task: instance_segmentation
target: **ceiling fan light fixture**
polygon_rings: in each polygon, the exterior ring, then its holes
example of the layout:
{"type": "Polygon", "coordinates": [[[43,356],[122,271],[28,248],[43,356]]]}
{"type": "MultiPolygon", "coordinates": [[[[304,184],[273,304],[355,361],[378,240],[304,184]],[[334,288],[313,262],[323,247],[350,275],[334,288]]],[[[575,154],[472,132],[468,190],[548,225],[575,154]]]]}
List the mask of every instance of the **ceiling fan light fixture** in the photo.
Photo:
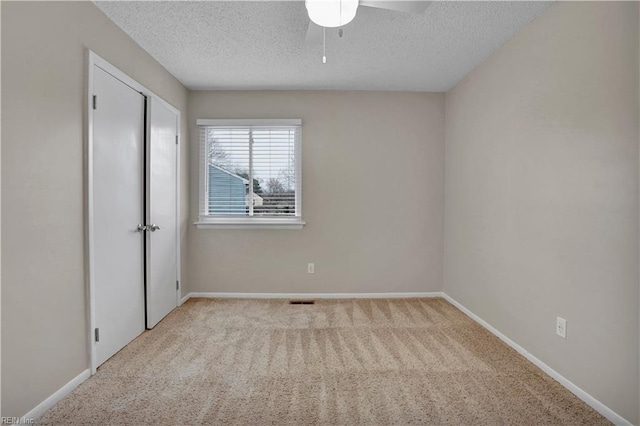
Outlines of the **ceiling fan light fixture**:
{"type": "Polygon", "coordinates": [[[344,26],[353,20],[357,11],[359,0],[305,0],[305,4],[308,12],[309,18],[317,25],[330,28],[344,26]]]}

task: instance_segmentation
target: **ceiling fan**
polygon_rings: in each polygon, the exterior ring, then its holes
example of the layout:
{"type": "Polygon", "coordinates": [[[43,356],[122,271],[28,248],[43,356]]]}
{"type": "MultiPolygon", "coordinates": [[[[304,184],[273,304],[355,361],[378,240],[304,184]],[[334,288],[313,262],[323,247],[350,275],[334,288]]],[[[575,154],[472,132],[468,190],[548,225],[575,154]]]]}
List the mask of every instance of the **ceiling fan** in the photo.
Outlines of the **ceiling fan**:
{"type": "MultiPolygon", "coordinates": [[[[305,4],[310,20],[307,31],[306,40],[307,44],[325,41],[326,28],[340,28],[340,37],[342,34],[342,27],[346,25],[354,19],[359,7],[369,7],[409,13],[420,14],[424,13],[431,3],[431,1],[411,0],[305,0],[305,4]]],[[[326,63],[326,55],[323,54],[323,63],[326,63]]]]}

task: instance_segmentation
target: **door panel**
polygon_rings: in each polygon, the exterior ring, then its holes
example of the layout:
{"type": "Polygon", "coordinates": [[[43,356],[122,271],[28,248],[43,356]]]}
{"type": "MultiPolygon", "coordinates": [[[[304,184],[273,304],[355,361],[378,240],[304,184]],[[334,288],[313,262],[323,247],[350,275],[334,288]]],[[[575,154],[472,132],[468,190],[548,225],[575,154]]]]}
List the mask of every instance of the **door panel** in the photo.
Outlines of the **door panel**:
{"type": "Polygon", "coordinates": [[[178,120],[177,114],[155,98],[150,98],[149,110],[150,135],[147,153],[147,159],[149,178],[147,182],[148,210],[147,225],[157,225],[159,229],[147,231],[147,279],[146,283],[147,319],[147,328],[152,328],[173,309],[177,306],[177,199],[177,147],[176,140],[178,120]]]}
{"type": "Polygon", "coordinates": [[[93,218],[93,273],[95,297],[95,325],[99,330],[99,340],[96,344],[96,364],[101,364],[144,331],[144,261],[143,242],[144,234],[136,230],[137,224],[144,224],[144,185],[142,172],[144,164],[144,97],[95,65],[93,94],[97,96],[96,108],[93,112],[93,200],[92,204],[93,218]]]}

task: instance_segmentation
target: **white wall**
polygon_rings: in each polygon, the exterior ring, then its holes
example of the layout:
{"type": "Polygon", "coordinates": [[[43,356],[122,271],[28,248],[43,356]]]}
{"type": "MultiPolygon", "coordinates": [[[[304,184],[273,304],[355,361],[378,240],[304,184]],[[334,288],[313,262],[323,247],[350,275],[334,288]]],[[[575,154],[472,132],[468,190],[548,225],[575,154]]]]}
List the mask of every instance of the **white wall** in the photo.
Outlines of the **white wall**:
{"type": "MultiPolygon", "coordinates": [[[[187,91],[182,85],[117,27],[92,2],[8,2],[2,1],[2,63],[2,245],[2,416],[22,416],[88,367],[84,269],[83,156],[84,140],[83,113],[85,106],[86,48],[91,49],[178,108],[183,111],[182,138],[187,141],[186,109],[187,91]]],[[[181,154],[183,161],[183,218],[188,219],[186,161],[188,144],[184,142],[181,154]]]]}
{"type": "Polygon", "coordinates": [[[412,292],[437,291],[441,290],[444,141],[444,94],[376,92],[191,92],[189,99],[189,120],[191,139],[191,219],[196,222],[198,211],[198,169],[199,135],[194,122],[200,118],[303,118],[303,219],[308,223],[303,230],[209,230],[190,228],[189,235],[190,290],[198,292],[412,292]],[[315,262],[315,275],[307,274],[307,262],[315,262]]]}
{"type": "Polygon", "coordinates": [[[638,4],[634,2],[557,2],[456,86],[446,95],[446,174],[444,291],[570,380],[633,423],[640,421],[638,410],[639,393],[638,188],[638,101],[638,4]],[[567,340],[556,337],[554,327],[557,314],[569,320],[567,340]]]}

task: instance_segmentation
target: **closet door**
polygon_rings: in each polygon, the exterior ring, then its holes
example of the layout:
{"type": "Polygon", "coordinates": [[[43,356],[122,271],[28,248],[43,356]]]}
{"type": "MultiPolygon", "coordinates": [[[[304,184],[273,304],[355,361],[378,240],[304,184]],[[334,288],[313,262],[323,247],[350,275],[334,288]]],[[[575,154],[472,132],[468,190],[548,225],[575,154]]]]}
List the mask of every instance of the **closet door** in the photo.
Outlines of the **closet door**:
{"type": "Polygon", "coordinates": [[[94,294],[94,324],[97,330],[95,347],[96,365],[100,365],[145,330],[144,307],[144,234],[138,226],[144,224],[144,136],[145,98],[138,92],[98,67],[94,65],[93,80],[93,95],[96,96],[93,110],[92,155],[92,171],[89,227],[91,236],[94,294]]]}
{"type": "Polygon", "coordinates": [[[152,97],[148,101],[149,139],[147,151],[147,239],[146,300],[147,304],[146,321],[147,328],[152,328],[163,318],[177,306],[178,295],[177,272],[177,205],[178,113],[156,98],[152,97]]]}

